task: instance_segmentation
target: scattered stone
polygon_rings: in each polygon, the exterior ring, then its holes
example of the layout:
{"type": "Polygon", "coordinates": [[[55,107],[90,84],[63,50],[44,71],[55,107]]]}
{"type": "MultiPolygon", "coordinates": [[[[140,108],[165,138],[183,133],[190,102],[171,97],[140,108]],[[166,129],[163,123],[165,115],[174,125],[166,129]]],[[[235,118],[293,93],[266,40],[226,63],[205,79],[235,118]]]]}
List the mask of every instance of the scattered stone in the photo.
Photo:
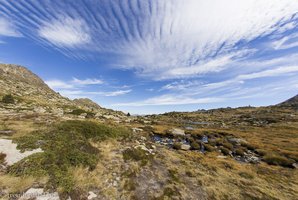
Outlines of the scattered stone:
{"type": "Polygon", "coordinates": [[[16,132],[13,130],[0,130],[0,134],[6,135],[10,136],[11,135],[16,132]]]}
{"type": "Polygon", "coordinates": [[[216,157],[219,158],[224,159],[228,157],[226,156],[220,155],[216,157]]]}
{"type": "Polygon", "coordinates": [[[45,193],[43,188],[31,188],[25,192],[19,200],[28,200],[32,199],[41,200],[60,200],[59,196],[57,192],[52,193],[46,192],[45,193]]]}
{"type": "Polygon", "coordinates": [[[175,136],[185,136],[185,131],[181,129],[175,128],[174,128],[170,130],[170,133],[175,136]]]}
{"type": "Polygon", "coordinates": [[[132,127],[132,129],[134,133],[138,133],[143,131],[143,129],[134,127],[133,129],[132,127]]]}
{"type": "Polygon", "coordinates": [[[239,146],[242,142],[246,143],[246,141],[242,139],[238,138],[228,138],[228,141],[235,144],[239,144],[239,146]]]}
{"type": "Polygon", "coordinates": [[[204,143],[208,143],[208,137],[204,135],[202,139],[203,144],[204,143]]]}
{"type": "Polygon", "coordinates": [[[118,186],[118,182],[117,181],[113,181],[113,185],[112,183],[113,187],[117,187],[118,186]]]}
{"type": "Polygon", "coordinates": [[[190,150],[191,146],[187,144],[182,144],[181,146],[181,150],[190,150]]]}
{"type": "Polygon", "coordinates": [[[97,196],[94,192],[90,191],[88,193],[88,198],[87,196],[88,200],[90,200],[96,198],[97,196]]]}
{"type": "Polygon", "coordinates": [[[147,139],[147,138],[143,136],[142,135],[140,139],[143,141],[146,141],[147,139]]]}
{"type": "Polygon", "coordinates": [[[46,111],[46,109],[42,107],[35,107],[34,110],[35,112],[40,113],[45,113],[46,111]]]}

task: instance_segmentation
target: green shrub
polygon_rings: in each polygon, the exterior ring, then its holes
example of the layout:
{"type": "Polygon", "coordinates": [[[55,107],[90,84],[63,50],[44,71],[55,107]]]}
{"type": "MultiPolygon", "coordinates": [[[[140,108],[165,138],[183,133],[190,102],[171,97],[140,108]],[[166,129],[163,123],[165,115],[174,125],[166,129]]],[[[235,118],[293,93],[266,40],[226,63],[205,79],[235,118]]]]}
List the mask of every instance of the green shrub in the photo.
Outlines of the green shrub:
{"type": "Polygon", "coordinates": [[[179,190],[176,188],[174,188],[174,189],[168,186],[164,188],[163,195],[160,199],[166,199],[163,197],[167,197],[170,198],[176,196],[180,196],[179,190]]]}
{"type": "Polygon", "coordinates": [[[14,97],[10,94],[3,96],[2,101],[3,103],[10,104],[14,104],[15,102],[14,97]]]}
{"type": "Polygon", "coordinates": [[[249,150],[254,151],[256,148],[252,145],[248,143],[244,142],[243,143],[242,141],[241,146],[245,147],[249,150]]]}
{"type": "Polygon", "coordinates": [[[179,175],[178,177],[178,172],[176,170],[170,169],[168,170],[169,174],[170,177],[172,182],[180,182],[179,175]]]}
{"type": "Polygon", "coordinates": [[[82,109],[74,109],[74,110],[68,113],[69,114],[78,115],[78,116],[84,113],[88,114],[86,116],[86,118],[91,118],[95,116],[96,115],[92,112],[87,111],[82,109]]]}
{"type": "Polygon", "coordinates": [[[230,154],[230,150],[224,147],[221,147],[220,149],[223,154],[225,155],[229,155],[230,154]]]}
{"type": "Polygon", "coordinates": [[[208,144],[203,144],[206,151],[210,152],[215,151],[215,148],[212,146],[208,144]]]}
{"type": "Polygon", "coordinates": [[[200,149],[200,145],[196,142],[192,142],[191,144],[191,148],[194,150],[199,150],[200,149]]]}
{"type": "Polygon", "coordinates": [[[189,177],[195,177],[195,175],[192,171],[188,170],[184,173],[189,177]]]}
{"type": "Polygon", "coordinates": [[[222,146],[224,142],[223,141],[221,138],[217,138],[215,141],[216,145],[218,146],[222,146]]]}
{"type": "Polygon", "coordinates": [[[264,150],[260,149],[256,149],[256,151],[260,156],[264,156],[268,153],[264,150]]]}
{"type": "Polygon", "coordinates": [[[252,174],[245,172],[239,172],[239,175],[244,178],[247,179],[253,179],[254,178],[252,174]]]}
{"type": "Polygon", "coordinates": [[[181,143],[174,142],[176,143],[173,144],[173,148],[177,150],[180,150],[181,148],[181,143]]]}
{"type": "Polygon", "coordinates": [[[140,148],[135,148],[137,149],[131,148],[124,150],[122,154],[123,154],[123,158],[125,161],[128,160],[132,160],[136,161],[147,160],[148,158],[147,154],[146,156],[146,151],[145,151],[140,148]]]}
{"type": "Polygon", "coordinates": [[[244,156],[244,151],[243,150],[239,148],[240,149],[236,149],[235,152],[235,154],[240,156],[244,156]]]}
{"type": "Polygon", "coordinates": [[[69,192],[73,189],[73,181],[69,169],[72,167],[81,166],[88,167],[91,171],[95,168],[99,159],[99,150],[91,145],[90,140],[101,141],[110,138],[118,138],[129,137],[130,133],[127,129],[121,128],[111,127],[93,122],[87,121],[66,121],[53,125],[52,127],[45,131],[34,132],[27,136],[21,137],[16,140],[19,149],[23,150],[41,148],[44,152],[34,154],[20,161],[9,168],[9,173],[19,176],[29,175],[36,176],[42,176],[46,175],[50,177],[49,183],[53,188],[61,187],[64,191],[69,192]]]}
{"type": "Polygon", "coordinates": [[[295,161],[291,159],[289,159],[283,156],[271,154],[272,155],[267,155],[263,158],[264,162],[265,162],[270,165],[277,165],[285,167],[290,167],[290,168],[294,167],[292,166],[295,161]]]}
{"type": "Polygon", "coordinates": [[[222,145],[226,148],[230,150],[233,150],[233,145],[230,143],[226,142],[225,141],[222,145]]]}
{"type": "Polygon", "coordinates": [[[6,154],[2,153],[0,153],[0,164],[3,164],[5,162],[6,154]]]}

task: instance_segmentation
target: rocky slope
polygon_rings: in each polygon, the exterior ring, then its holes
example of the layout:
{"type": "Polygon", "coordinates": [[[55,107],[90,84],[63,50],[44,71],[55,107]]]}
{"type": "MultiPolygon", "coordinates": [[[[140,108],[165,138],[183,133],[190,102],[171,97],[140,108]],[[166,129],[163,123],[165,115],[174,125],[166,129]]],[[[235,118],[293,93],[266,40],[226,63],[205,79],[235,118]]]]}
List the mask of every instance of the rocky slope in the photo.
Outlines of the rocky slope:
{"type": "Polygon", "coordinates": [[[117,119],[125,116],[125,114],[121,112],[117,112],[112,110],[103,108],[91,100],[89,99],[79,99],[71,100],[62,96],[48,87],[42,79],[26,68],[18,65],[6,64],[0,64],[0,100],[6,95],[11,94],[15,100],[15,104],[5,105],[1,104],[0,109],[7,112],[8,109],[11,114],[15,111],[20,112],[24,111],[24,113],[53,114],[60,117],[66,114],[72,114],[85,118],[89,112],[89,117],[93,117],[112,118],[111,115],[117,117],[117,119]]]}
{"type": "Polygon", "coordinates": [[[298,109],[298,95],[295,96],[279,104],[278,105],[278,106],[291,107],[297,109],[298,109]]]}

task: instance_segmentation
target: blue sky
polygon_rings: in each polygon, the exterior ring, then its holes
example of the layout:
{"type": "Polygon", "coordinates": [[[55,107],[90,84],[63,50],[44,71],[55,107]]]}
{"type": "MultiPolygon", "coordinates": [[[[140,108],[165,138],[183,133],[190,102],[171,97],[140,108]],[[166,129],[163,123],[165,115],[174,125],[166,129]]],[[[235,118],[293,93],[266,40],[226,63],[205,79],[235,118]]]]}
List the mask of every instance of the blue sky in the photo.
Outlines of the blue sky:
{"type": "Polygon", "coordinates": [[[244,1],[234,0],[186,0],[75,0],[22,0],[18,1],[0,0],[0,62],[17,64],[25,66],[41,77],[54,90],[70,98],[88,97],[102,106],[136,114],[161,113],[169,111],[189,111],[229,106],[234,107],[250,105],[257,106],[276,104],[297,94],[298,88],[298,1],[288,0],[248,0],[244,1]]]}

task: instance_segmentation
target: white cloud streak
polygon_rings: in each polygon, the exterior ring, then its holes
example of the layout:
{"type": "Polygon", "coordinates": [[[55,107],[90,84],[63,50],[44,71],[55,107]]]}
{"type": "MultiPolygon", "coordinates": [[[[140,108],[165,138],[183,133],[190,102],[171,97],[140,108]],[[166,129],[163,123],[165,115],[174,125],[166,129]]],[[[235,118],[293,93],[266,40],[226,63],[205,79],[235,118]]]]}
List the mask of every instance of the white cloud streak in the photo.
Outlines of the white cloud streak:
{"type": "Polygon", "coordinates": [[[83,80],[81,80],[77,78],[73,78],[72,83],[76,84],[77,85],[94,85],[103,84],[104,82],[102,80],[98,79],[92,79],[88,78],[83,80]]]}
{"type": "MultiPolygon", "coordinates": [[[[104,84],[104,81],[100,79],[92,78],[82,79],[74,78],[71,81],[53,80],[44,81],[49,87],[58,92],[64,96],[66,96],[72,99],[75,98],[79,98],[97,96],[114,97],[124,95],[129,93],[133,91],[130,89],[123,90],[107,91],[90,91],[90,90],[89,86],[100,85],[104,84]]],[[[94,90],[94,87],[90,89],[94,90]]],[[[125,88],[128,86],[124,87],[125,88]]]]}
{"type": "Polygon", "coordinates": [[[10,23],[7,19],[3,18],[0,17],[0,36],[15,37],[19,37],[23,36],[17,31],[17,29],[14,24],[13,25],[11,21],[10,23]]]}
{"type": "Polygon", "coordinates": [[[163,95],[157,97],[146,99],[148,100],[132,102],[128,103],[122,103],[112,105],[114,106],[151,106],[172,105],[177,105],[196,104],[206,104],[210,103],[221,102],[225,100],[222,98],[194,98],[169,95],[163,95]]]}
{"type": "Polygon", "coordinates": [[[91,37],[89,33],[88,27],[84,21],[80,19],[73,19],[69,17],[68,17],[60,19],[54,20],[50,22],[46,22],[39,28],[38,32],[39,36],[58,46],[75,47],[80,47],[80,45],[84,45],[89,43],[91,39],[91,37]]]}
{"type": "Polygon", "coordinates": [[[48,80],[44,82],[51,88],[55,90],[58,89],[67,89],[74,88],[74,86],[73,85],[63,81],[59,80],[48,80]]]}

